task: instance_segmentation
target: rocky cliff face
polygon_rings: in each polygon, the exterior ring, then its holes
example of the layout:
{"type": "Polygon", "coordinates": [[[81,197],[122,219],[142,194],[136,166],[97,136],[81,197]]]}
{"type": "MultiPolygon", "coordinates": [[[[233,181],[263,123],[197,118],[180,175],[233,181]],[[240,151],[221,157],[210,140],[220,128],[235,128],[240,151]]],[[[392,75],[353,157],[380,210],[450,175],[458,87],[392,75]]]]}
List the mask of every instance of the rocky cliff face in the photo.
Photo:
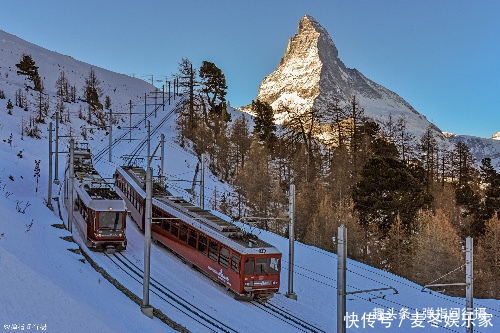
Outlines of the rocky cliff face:
{"type": "Polygon", "coordinates": [[[366,115],[379,122],[384,122],[391,115],[395,119],[401,116],[406,118],[409,130],[420,136],[430,126],[434,128],[437,135],[441,136],[441,131],[397,94],[389,90],[367,78],[356,69],[347,68],[338,56],[338,51],[328,32],[312,17],[307,15],[300,20],[297,33],[290,39],[284,55],[275,71],[266,77],[261,84],[258,91],[258,99],[270,103],[276,111],[282,105],[304,109],[314,107],[324,110],[337,98],[341,104],[347,104],[354,94],[360,102],[360,106],[364,108],[366,115]]]}

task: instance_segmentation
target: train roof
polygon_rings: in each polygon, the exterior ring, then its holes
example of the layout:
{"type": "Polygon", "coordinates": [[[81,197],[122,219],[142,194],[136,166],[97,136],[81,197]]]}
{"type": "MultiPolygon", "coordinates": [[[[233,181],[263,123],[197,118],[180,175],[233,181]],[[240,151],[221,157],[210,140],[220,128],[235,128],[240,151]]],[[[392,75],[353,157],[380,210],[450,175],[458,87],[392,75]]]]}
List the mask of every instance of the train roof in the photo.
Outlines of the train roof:
{"type": "Polygon", "coordinates": [[[98,210],[107,210],[110,208],[117,210],[124,210],[125,204],[119,195],[115,192],[110,183],[105,180],[95,169],[93,165],[90,149],[86,148],[75,148],[73,153],[74,163],[74,173],[76,182],[75,187],[81,198],[89,208],[92,208],[98,210]]]}
{"type": "MultiPolygon", "coordinates": [[[[212,235],[215,233],[221,237],[225,237],[229,241],[234,243],[233,247],[240,247],[246,252],[264,253],[260,249],[266,248],[265,253],[271,254],[276,253],[280,253],[275,247],[260,239],[255,235],[241,231],[243,230],[232,223],[212,214],[210,210],[203,209],[188,202],[181,197],[174,196],[160,184],[156,183],[158,187],[164,188],[153,191],[154,201],[155,205],[161,208],[170,214],[177,217],[182,220],[212,235]]],[[[145,196],[145,169],[138,167],[133,167],[123,166],[121,168],[127,176],[131,178],[142,191],[141,195],[145,196]]]]}

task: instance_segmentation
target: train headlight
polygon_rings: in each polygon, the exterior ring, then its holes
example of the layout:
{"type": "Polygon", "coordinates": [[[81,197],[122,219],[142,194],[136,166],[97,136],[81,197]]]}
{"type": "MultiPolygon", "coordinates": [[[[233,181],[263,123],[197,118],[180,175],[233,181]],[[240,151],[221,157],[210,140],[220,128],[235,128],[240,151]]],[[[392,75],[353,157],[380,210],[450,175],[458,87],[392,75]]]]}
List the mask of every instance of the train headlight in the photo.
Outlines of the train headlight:
{"type": "Polygon", "coordinates": [[[277,285],[278,283],[278,281],[272,281],[273,286],[274,285],[277,285]]]}
{"type": "Polygon", "coordinates": [[[121,233],[120,232],[119,237],[122,237],[124,235],[121,233]]]}
{"type": "Polygon", "coordinates": [[[244,286],[253,286],[253,282],[246,282],[245,281],[244,286]]]}

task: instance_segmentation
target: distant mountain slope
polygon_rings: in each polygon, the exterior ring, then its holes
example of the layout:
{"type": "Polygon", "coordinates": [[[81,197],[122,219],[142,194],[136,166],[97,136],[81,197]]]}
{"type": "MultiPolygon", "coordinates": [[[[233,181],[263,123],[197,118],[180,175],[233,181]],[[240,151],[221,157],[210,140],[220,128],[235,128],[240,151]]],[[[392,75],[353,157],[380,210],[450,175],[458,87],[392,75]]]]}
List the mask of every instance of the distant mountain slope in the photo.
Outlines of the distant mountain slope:
{"type": "Polygon", "coordinates": [[[488,139],[465,135],[450,135],[448,139],[453,144],[460,141],[465,143],[469,148],[473,156],[476,160],[479,166],[482,159],[486,157],[491,157],[492,165],[496,170],[500,171],[500,140],[494,139],[492,138],[488,139]]]}

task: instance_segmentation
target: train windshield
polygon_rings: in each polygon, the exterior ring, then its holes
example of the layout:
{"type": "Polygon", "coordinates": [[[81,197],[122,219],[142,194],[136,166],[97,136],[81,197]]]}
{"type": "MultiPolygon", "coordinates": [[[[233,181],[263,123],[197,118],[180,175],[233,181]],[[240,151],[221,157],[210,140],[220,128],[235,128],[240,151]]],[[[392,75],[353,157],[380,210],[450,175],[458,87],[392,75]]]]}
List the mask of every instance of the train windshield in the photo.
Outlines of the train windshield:
{"type": "Polygon", "coordinates": [[[266,275],[274,274],[278,274],[280,269],[280,259],[278,258],[256,258],[255,265],[255,273],[259,275],[263,274],[266,275]]]}
{"type": "Polygon", "coordinates": [[[122,222],[123,212],[99,212],[99,230],[103,229],[120,230],[122,229],[122,222]]]}

